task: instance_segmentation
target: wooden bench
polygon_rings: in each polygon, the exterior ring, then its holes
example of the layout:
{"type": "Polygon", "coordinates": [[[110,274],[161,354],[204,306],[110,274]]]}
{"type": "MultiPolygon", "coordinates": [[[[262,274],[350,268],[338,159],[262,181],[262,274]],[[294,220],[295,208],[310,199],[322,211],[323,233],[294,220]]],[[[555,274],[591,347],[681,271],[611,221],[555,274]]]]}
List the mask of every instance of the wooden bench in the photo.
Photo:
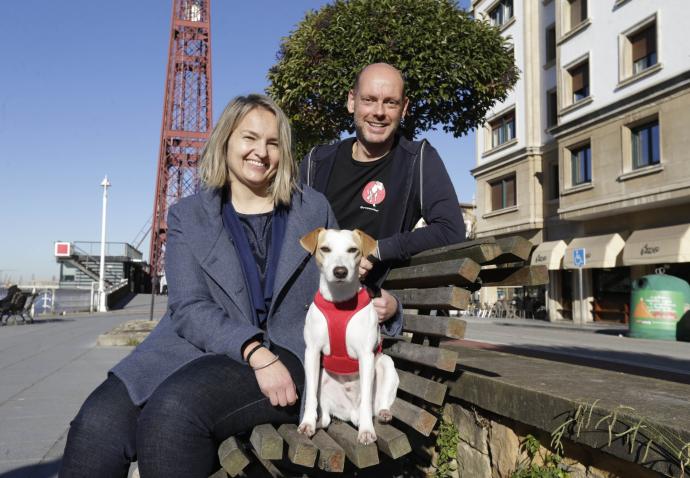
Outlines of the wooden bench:
{"type": "Polygon", "coordinates": [[[432,250],[415,256],[406,264],[391,271],[383,286],[400,299],[404,308],[403,337],[384,339],[384,352],[394,358],[400,381],[398,396],[392,408],[394,419],[390,424],[375,424],[378,440],[369,446],[357,443],[357,431],[351,424],[334,420],[327,430],[319,430],[312,440],[298,433],[296,425],[288,424],[276,428],[269,424],[260,425],[245,435],[229,438],[221,444],[218,451],[222,468],[213,474],[212,478],[223,478],[227,476],[286,476],[280,469],[286,466],[295,473],[307,476],[353,471],[357,469],[383,467],[395,460],[405,459],[419,465],[428,464],[433,443],[433,433],[437,426],[449,383],[456,378],[457,352],[439,347],[443,340],[464,338],[466,322],[447,313],[452,310],[466,310],[470,302],[471,292],[488,285],[497,286],[542,285],[548,281],[548,272],[544,266],[528,266],[527,262],[533,248],[531,242],[519,237],[495,240],[487,238],[432,250]]]}

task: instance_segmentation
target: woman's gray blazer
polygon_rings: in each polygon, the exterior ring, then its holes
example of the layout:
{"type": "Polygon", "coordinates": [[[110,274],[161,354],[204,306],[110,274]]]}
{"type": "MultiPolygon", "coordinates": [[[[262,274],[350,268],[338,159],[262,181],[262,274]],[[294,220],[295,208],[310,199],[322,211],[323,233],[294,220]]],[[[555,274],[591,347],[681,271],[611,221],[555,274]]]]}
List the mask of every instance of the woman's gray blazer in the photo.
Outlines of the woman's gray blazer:
{"type": "MultiPolygon", "coordinates": [[[[199,194],[181,200],[169,209],[165,267],[169,294],[167,312],[153,332],[127,357],[112,369],[113,373],[124,382],[134,403],[141,406],[165,379],[181,367],[204,354],[224,354],[242,364],[241,347],[250,339],[260,335],[267,344],[273,342],[290,351],[303,362],[304,350],[303,327],[306,313],[318,287],[319,273],[314,260],[300,245],[299,238],[318,227],[337,228],[337,224],[326,198],[308,186],[303,186],[301,192],[296,192],[293,196],[280,258],[276,272],[273,299],[268,315],[266,332],[253,324],[249,295],[238,257],[221,219],[221,191],[217,189],[202,190],[199,194]]],[[[399,333],[403,321],[399,315],[387,322],[385,333],[392,335],[399,333]]]]}

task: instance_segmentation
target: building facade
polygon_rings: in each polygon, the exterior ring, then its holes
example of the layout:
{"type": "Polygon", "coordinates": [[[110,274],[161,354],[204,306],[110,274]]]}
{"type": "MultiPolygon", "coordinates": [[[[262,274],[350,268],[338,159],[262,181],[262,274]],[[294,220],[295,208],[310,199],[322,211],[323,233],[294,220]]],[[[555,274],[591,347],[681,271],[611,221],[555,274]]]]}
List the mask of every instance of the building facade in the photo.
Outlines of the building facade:
{"type": "Polygon", "coordinates": [[[477,182],[477,237],[520,234],[538,245],[532,256],[532,263],[550,267],[550,283],[545,295],[549,318],[554,319],[627,321],[631,282],[648,273],[665,272],[690,281],[690,136],[684,131],[690,124],[690,39],[684,31],[690,23],[690,3],[680,0],[475,0],[472,5],[473,16],[495,24],[513,44],[516,63],[522,75],[509,99],[495,106],[477,132],[476,165],[472,172],[477,182]],[[578,300],[580,294],[572,250],[585,247],[587,260],[583,272],[583,303],[578,300]]]}

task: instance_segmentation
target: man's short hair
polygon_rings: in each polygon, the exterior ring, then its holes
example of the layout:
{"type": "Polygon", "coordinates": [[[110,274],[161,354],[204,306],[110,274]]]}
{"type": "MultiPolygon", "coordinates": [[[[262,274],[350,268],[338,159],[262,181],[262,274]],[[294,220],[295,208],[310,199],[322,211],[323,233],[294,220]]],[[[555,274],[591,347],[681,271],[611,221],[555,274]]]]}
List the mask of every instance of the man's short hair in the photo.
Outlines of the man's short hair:
{"type": "MultiPolygon", "coordinates": [[[[353,86],[353,91],[356,93],[358,90],[360,78],[364,70],[375,63],[371,63],[373,64],[368,64],[361,68],[356,75],[355,80],[353,86]]],[[[393,65],[384,62],[380,62],[388,65],[395,69],[399,74],[402,81],[403,88],[402,93],[402,98],[405,98],[406,81],[404,75],[401,70],[393,65]]]]}

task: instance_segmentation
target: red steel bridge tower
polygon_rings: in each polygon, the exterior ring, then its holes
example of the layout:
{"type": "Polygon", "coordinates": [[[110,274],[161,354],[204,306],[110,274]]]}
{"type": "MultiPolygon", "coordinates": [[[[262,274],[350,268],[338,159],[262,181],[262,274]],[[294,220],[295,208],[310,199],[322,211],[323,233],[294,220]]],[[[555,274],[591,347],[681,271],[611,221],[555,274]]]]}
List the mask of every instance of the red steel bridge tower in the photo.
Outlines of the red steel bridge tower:
{"type": "Polygon", "coordinates": [[[150,261],[152,278],[160,277],[163,272],[167,225],[167,214],[170,206],[180,199],[196,192],[199,185],[197,168],[201,153],[212,127],[212,114],[210,8],[210,0],[173,0],[172,19],[165,89],[164,106],[151,235],[150,261]]]}

